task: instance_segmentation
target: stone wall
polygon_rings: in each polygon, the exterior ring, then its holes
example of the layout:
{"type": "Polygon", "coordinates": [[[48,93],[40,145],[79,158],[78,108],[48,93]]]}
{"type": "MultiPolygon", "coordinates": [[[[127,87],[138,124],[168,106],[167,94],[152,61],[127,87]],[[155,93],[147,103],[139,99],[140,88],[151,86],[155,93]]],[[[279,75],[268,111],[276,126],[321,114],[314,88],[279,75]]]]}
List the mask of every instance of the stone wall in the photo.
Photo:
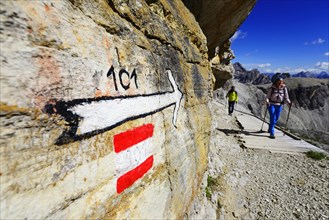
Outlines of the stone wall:
{"type": "Polygon", "coordinates": [[[207,105],[213,85],[213,78],[207,55],[207,43],[202,31],[193,16],[181,1],[155,1],[143,0],[133,1],[77,0],[41,1],[0,1],[1,83],[0,103],[1,135],[1,167],[0,171],[1,189],[1,219],[19,219],[144,218],[182,218],[196,194],[207,166],[207,157],[210,134],[211,115],[207,105]]]}

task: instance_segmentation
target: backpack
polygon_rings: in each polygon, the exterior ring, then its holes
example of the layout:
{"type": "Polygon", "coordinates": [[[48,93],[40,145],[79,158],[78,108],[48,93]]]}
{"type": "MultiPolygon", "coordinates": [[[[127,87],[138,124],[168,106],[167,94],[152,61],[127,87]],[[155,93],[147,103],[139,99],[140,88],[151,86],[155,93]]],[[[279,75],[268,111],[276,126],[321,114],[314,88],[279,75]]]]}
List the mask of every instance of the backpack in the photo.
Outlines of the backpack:
{"type": "Polygon", "coordinates": [[[238,97],[238,93],[236,91],[232,91],[230,90],[227,95],[226,97],[230,98],[229,99],[229,101],[237,101],[238,97]],[[232,100],[233,96],[234,98],[234,92],[235,94],[235,100],[232,100]]]}
{"type": "Polygon", "coordinates": [[[283,104],[284,102],[285,97],[285,93],[287,89],[285,86],[281,88],[278,88],[270,87],[271,91],[270,98],[269,96],[269,101],[273,103],[279,103],[283,104]]]}

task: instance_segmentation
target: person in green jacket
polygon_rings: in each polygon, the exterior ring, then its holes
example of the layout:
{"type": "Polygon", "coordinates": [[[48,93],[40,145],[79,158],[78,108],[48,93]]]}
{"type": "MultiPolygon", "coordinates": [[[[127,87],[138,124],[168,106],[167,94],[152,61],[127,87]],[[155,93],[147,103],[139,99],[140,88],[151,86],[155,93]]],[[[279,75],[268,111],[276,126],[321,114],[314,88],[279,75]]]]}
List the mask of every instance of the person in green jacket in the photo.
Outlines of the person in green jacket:
{"type": "Polygon", "coordinates": [[[228,93],[227,92],[226,98],[228,98],[228,109],[229,115],[233,115],[231,114],[233,113],[235,104],[238,102],[238,94],[235,90],[235,88],[233,85],[228,93]]]}

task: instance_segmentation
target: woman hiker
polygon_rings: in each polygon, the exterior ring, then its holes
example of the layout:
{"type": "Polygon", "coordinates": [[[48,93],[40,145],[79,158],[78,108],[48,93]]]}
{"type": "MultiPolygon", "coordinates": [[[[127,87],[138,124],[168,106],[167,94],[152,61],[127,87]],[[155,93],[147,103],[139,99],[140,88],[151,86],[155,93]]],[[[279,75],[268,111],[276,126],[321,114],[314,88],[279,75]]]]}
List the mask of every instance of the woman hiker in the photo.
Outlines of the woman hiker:
{"type": "Polygon", "coordinates": [[[229,104],[228,109],[229,115],[233,115],[232,114],[234,110],[234,106],[238,101],[238,95],[236,91],[235,92],[235,88],[233,85],[228,93],[227,92],[226,98],[228,98],[228,106],[229,104]]]}
{"type": "Polygon", "coordinates": [[[270,133],[270,138],[274,139],[275,138],[274,133],[274,127],[279,119],[282,109],[283,104],[287,103],[291,106],[291,102],[289,98],[288,91],[284,83],[283,79],[279,76],[273,78],[272,80],[273,84],[272,85],[268,90],[267,93],[266,102],[270,116],[270,123],[268,132],[270,133]]]}

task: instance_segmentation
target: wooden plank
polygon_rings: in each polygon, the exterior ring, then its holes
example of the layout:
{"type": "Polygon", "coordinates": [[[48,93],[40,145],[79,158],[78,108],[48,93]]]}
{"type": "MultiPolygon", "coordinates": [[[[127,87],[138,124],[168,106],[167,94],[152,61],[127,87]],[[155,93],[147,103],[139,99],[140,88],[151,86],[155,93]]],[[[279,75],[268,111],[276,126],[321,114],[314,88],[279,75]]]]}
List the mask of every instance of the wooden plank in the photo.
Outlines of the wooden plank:
{"type": "Polygon", "coordinates": [[[304,153],[310,151],[314,151],[321,152],[327,154],[327,152],[307,142],[302,140],[298,137],[279,127],[276,127],[275,136],[277,137],[274,139],[269,139],[269,133],[266,132],[269,124],[265,123],[261,132],[262,121],[256,117],[253,117],[252,115],[241,112],[236,117],[238,121],[243,129],[238,133],[242,139],[242,143],[245,147],[253,149],[257,149],[270,150],[271,152],[290,153],[296,154],[297,153],[304,153]]]}

